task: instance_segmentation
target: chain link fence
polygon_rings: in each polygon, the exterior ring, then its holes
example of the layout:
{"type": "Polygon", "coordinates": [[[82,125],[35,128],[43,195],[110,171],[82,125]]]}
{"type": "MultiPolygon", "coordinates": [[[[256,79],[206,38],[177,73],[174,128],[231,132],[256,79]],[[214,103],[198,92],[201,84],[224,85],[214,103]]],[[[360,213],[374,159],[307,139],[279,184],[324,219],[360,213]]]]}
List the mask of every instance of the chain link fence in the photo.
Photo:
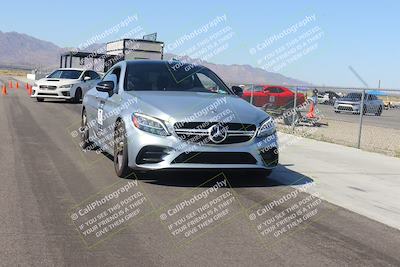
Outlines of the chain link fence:
{"type": "Polygon", "coordinates": [[[338,87],[271,85],[237,84],[229,84],[239,86],[244,90],[242,98],[270,114],[275,118],[278,130],[284,132],[315,139],[350,146],[374,152],[383,153],[392,156],[400,157],[400,90],[392,89],[368,88],[338,87]]]}

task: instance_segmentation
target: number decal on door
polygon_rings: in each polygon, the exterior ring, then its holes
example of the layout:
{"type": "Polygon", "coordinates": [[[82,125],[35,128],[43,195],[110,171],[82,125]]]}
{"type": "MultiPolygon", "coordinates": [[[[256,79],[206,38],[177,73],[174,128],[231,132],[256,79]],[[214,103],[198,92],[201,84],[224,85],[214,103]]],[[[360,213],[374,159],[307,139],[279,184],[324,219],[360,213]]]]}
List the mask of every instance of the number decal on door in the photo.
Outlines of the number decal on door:
{"type": "Polygon", "coordinates": [[[99,126],[100,131],[101,130],[103,125],[104,118],[103,115],[103,111],[104,113],[103,108],[105,103],[104,101],[100,101],[99,106],[97,112],[97,122],[99,126]]]}
{"type": "Polygon", "coordinates": [[[271,103],[275,102],[275,96],[271,96],[270,95],[269,100],[271,103]]]}
{"type": "Polygon", "coordinates": [[[99,107],[97,115],[97,120],[98,124],[103,125],[103,109],[100,109],[99,107]]]}

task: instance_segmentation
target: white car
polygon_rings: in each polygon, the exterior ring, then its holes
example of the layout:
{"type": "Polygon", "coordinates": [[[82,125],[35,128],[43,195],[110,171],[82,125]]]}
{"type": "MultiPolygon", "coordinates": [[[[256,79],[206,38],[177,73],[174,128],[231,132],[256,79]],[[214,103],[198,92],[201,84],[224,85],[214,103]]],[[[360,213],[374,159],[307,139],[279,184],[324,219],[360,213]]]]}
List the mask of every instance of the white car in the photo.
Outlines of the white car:
{"type": "Polygon", "coordinates": [[[97,72],[90,70],[70,68],[62,68],[54,71],[45,78],[36,81],[32,89],[32,93],[31,97],[36,98],[38,102],[42,102],[45,98],[60,99],[70,100],[76,103],[79,103],[88,90],[95,86],[100,81],[101,77],[97,72]]]}

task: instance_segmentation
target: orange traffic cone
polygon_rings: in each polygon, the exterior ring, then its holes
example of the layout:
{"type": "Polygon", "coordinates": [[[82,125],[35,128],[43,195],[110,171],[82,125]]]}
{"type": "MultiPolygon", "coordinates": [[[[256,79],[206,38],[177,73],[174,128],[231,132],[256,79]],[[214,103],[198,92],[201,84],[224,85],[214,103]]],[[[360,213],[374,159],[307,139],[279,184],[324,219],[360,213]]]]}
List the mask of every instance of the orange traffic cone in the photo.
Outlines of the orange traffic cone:
{"type": "Polygon", "coordinates": [[[313,102],[311,102],[309,111],[307,115],[306,116],[311,119],[311,118],[315,118],[316,117],[315,114],[315,106],[313,102]]]}
{"type": "Polygon", "coordinates": [[[26,90],[29,90],[29,84],[27,82],[25,86],[26,90]]]}
{"type": "Polygon", "coordinates": [[[3,96],[7,95],[7,89],[5,85],[3,85],[2,90],[2,94],[3,96]]]}
{"type": "Polygon", "coordinates": [[[17,80],[16,85],[16,89],[20,88],[19,87],[19,82],[17,80]]]}
{"type": "Polygon", "coordinates": [[[13,84],[11,80],[9,82],[9,87],[10,89],[13,88],[13,84]]]}
{"type": "Polygon", "coordinates": [[[31,97],[32,93],[32,87],[33,86],[29,85],[28,93],[31,97]]]}

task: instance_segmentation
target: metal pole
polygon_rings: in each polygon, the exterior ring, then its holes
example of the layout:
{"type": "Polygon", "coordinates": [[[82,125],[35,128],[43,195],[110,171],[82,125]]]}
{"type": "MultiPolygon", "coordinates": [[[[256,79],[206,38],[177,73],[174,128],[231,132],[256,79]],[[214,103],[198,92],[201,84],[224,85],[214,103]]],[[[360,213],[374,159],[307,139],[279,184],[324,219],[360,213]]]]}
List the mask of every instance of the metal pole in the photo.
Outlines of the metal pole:
{"type": "Polygon", "coordinates": [[[294,132],[295,124],[295,120],[297,109],[296,111],[297,103],[297,97],[298,89],[297,86],[295,90],[294,101],[293,113],[292,118],[292,123],[291,128],[292,126],[292,132],[294,132]]]}
{"type": "Polygon", "coordinates": [[[362,93],[362,96],[360,106],[360,113],[359,126],[358,139],[357,148],[360,149],[361,138],[362,130],[363,117],[364,109],[364,104],[365,92],[365,88],[362,93]]]}
{"type": "Polygon", "coordinates": [[[254,88],[254,84],[252,84],[251,87],[251,92],[250,103],[253,104],[253,100],[254,88]]]}

